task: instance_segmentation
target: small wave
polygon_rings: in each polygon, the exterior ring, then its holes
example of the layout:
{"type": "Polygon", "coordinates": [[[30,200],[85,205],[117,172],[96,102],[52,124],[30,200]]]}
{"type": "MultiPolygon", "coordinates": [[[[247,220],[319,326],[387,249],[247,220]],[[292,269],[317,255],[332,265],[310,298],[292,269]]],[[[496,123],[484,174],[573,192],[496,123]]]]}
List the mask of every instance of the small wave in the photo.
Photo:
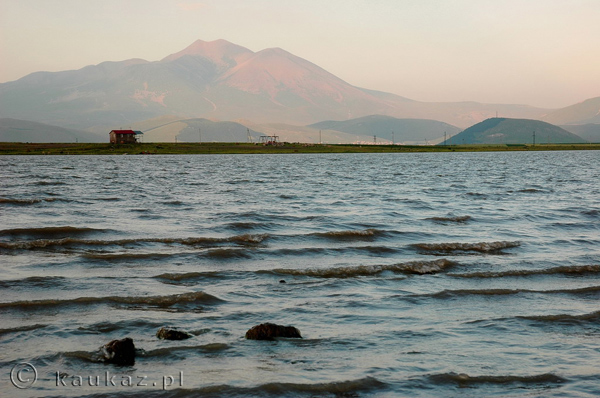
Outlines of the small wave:
{"type": "Polygon", "coordinates": [[[39,181],[34,184],[34,185],[45,186],[51,186],[66,185],[66,183],[59,181],[39,181]]]}
{"type": "Polygon", "coordinates": [[[168,357],[178,352],[187,351],[211,353],[223,351],[228,349],[231,347],[227,344],[221,343],[210,343],[208,344],[192,346],[175,346],[160,348],[148,351],[140,351],[140,356],[145,357],[168,357]]]}
{"type": "Polygon", "coordinates": [[[183,202],[178,200],[175,200],[171,201],[165,201],[160,203],[171,206],[177,206],[182,205],[185,203],[183,202]]]}
{"type": "Polygon", "coordinates": [[[317,236],[327,238],[333,240],[372,240],[377,237],[385,234],[385,232],[380,230],[370,228],[363,230],[356,230],[334,231],[327,232],[321,233],[315,233],[310,235],[317,236]]]}
{"type": "Polygon", "coordinates": [[[250,183],[251,181],[247,179],[239,179],[235,180],[231,180],[226,182],[228,184],[234,185],[237,184],[243,184],[250,183]]]}
{"type": "Polygon", "coordinates": [[[282,194],[278,196],[280,197],[278,198],[285,199],[297,199],[297,196],[296,195],[282,194]]]}
{"type": "Polygon", "coordinates": [[[242,245],[256,245],[260,244],[270,236],[267,234],[244,234],[242,235],[238,235],[227,239],[228,242],[236,243],[242,245]]]}
{"type": "Polygon", "coordinates": [[[49,325],[43,324],[35,324],[33,325],[29,325],[12,328],[10,328],[0,329],[0,336],[2,335],[21,332],[30,331],[47,327],[49,325]]]}
{"type": "Polygon", "coordinates": [[[581,295],[597,295],[600,291],[600,286],[591,286],[586,288],[568,289],[542,290],[516,289],[469,289],[445,290],[431,294],[426,294],[423,296],[428,296],[436,298],[446,298],[462,296],[477,295],[490,296],[513,295],[525,293],[542,294],[558,294],[581,295]]]}
{"type": "Polygon", "coordinates": [[[357,246],[350,248],[335,248],[334,251],[343,253],[348,251],[365,252],[372,254],[378,255],[391,254],[397,253],[399,251],[397,248],[393,248],[385,246],[357,246]]]}
{"type": "MultiPolygon", "coordinates": [[[[142,394],[126,392],[95,393],[95,394],[83,396],[89,398],[127,397],[140,396],[147,398],[213,397],[244,398],[289,397],[356,397],[373,392],[386,389],[387,384],[372,377],[367,377],[359,379],[334,382],[309,384],[276,382],[264,384],[253,387],[236,386],[223,384],[219,385],[211,385],[199,388],[173,389],[162,390],[157,388],[143,390],[142,394]]],[[[88,360],[94,360],[90,354],[88,360]]]]}
{"type": "Polygon", "coordinates": [[[401,251],[401,249],[385,246],[354,246],[350,247],[338,247],[334,248],[316,247],[285,248],[274,250],[269,252],[269,255],[286,257],[291,256],[303,256],[326,255],[350,255],[353,253],[367,253],[380,256],[395,254],[401,251]]]}
{"type": "Polygon", "coordinates": [[[176,282],[183,281],[191,279],[212,278],[221,278],[222,274],[216,271],[211,272],[200,272],[178,273],[165,273],[158,275],[152,277],[156,279],[161,279],[176,282]]]}
{"type": "Polygon", "coordinates": [[[517,192],[522,193],[545,193],[546,191],[542,189],[530,188],[526,188],[528,189],[522,189],[517,191],[517,192]]]}
{"type": "Polygon", "coordinates": [[[551,315],[531,316],[517,316],[517,318],[546,323],[567,324],[572,324],[576,325],[581,324],[587,324],[591,323],[596,324],[600,319],[600,311],[596,311],[596,312],[578,315],[562,314],[551,315]]]}
{"type": "Polygon", "coordinates": [[[404,263],[385,265],[378,265],[330,268],[324,269],[277,269],[270,271],[258,271],[261,272],[269,272],[286,275],[331,278],[349,278],[363,276],[373,276],[385,271],[390,271],[395,273],[412,274],[431,274],[438,273],[451,266],[455,265],[456,263],[443,259],[432,261],[417,261],[404,263]]]}
{"type": "Polygon", "coordinates": [[[189,293],[161,296],[116,296],[94,297],[82,297],[71,299],[56,299],[34,300],[18,301],[14,302],[0,303],[0,308],[13,308],[24,309],[44,307],[57,307],[75,305],[89,305],[112,304],[137,305],[145,305],[153,307],[165,308],[181,304],[204,304],[209,305],[222,303],[224,300],[204,292],[187,292],[189,293]]]}
{"type": "Polygon", "coordinates": [[[171,253],[137,253],[134,252],[130,253],[84,253],[80,257],[92,260],[113,261],[124,261],[141,260],[156,259],[168,257],[172,255],[171,253]]]}
{"type": "Polygon", "coordinates": [[[465,195],[479,199],[487,199],[488,195],[481,193],[473,192],[469,192],[465,195]]]}
{"type": "Polygon", "coordinates": [[[159,320],[151,321],[153,320],[135,319],[131,319],[112,322],[110,321],[105,321],[78,327],[77,331],[82,333],[101,334],[109,333],[114,331],[130,329],[138,329],[150,327],[151,328],[157,328],[163,325],[163,322],[159,320]]]}
{"type": "MultiPolygon", "coordinates": [[[[94,352],[84,351],[70,351],[68,352],[63,352],[59,353],[54,357],[64,357],[72,359],[79,360],[86,362],[102,362],[102,357],[99,351],[94,352]]],[[[59,358],[51,358],[55,361],[59,358]]],[[[44,359],[50,359],[49,357],[44,359]]]]}
{"type": "Polygon", "coordinates": [[[246,222],[245,222],[235,222],[227,224],[227,227],[236,230],[252,230],[269,228],[273,225],[269,223],[246,222]]]}
{"type": "Polygon", "coordinates": [[[560,266],[547,269],[533,270],[513,270],[498,272],[478,272],[459,274],[447,274],[450,276],[464,278],[496,278],[516,276],[518,277],[523,276],[550,275],[587,275],[600,273],[600,265],[586,265],[584,266],[560,266]]]}
{"type": "Polygon", "coordinates": [[[0,230],[0,236],[19,237],[42,238],[48,238],[69,237],[101,232],[105,232],[108,230],[81,227],[65,226],[61,226],[57,227],[24,228],[0,230]]]}
{"type": "Polygon", "coordinates": [[[432,375],[427,378],[435,384],[456,384],[460,386],[474,386],[484,384],[495,384],[499,385],[514,384],[538,384],[542,385],[555,384],[559,384],[567,382],[568,380],[559,376],[550,373],[528,376],[505,375],[505,376],[488,375],[480,376],[470,376],[464,373],[458,374],[453,372],[441,374],[432,375]]]}
{"type": "Polygon", "coordinates": [[[443,224],[446,223],[465,223],[472,219],[472,217],[467,215],[467,216],[442,217],[432,217],[427,219],[435,222],[443,224]]]}
{"type": "Polygon", "coordinates": [[[447,253],[459,251],[471,251],[483,253],[500,253],[505,249],[512,248],[520,246],[520,242],[516,241],[512,242],[508,241],[498,241],[494,242],[464,243],[445,243],[431,244],[425,243],[413,244],[412,246],[420,250],[428,252],[438,252],[447,253]]]}
{"type": "Polygon", "coordinates": [[[116,241],[92,240],[88,240],[68,238],[63,238],[61,239],[42,239],[7,242],[0,242],[0,248],[10,250],[33,250],[60,247],[83,246],[100,246],[123,245],[131,243],[135,243],[138,241],[133,239],[116,241]]]}
{"type": "Polygon", "coordinates": [[[0,204],[15,205],[22,205],[20,206],[26,205],[30,205],[42,202],[42,199],[18,199],[0,198],[0,204]]]}
{"type": "MultiPolygon", "coordinates": [[[[257,246],[269,236],[267,234],[255,235],[246,234],[225,238],[210,238],[205,237],[191,238],[138,238],[111,240],[98,240],[78,239],[67,237],[60,239],[42,239],[18,241],[6,242],[0,242],[0,248],[11,250],[31,250],[58,247],[87,246],[123,246],[137,244],[157,243],[170,244],[178,244],[204,248],[233,243],[242,246],[257,246]]],[[[47,234],[47,238],[52,237],[56,238],[62,235],[60,230],[55,231],[51,229],[47,234]]],[[[77,232],[77,230],[70,231],[65,229],[65,233],[70,233],[77,232]]],[[[34,229],[43,233],[44,228],[34,229]]],[[[101,230],[87,229],[90,231],[103,231],[101,230]]],[[[33,237],[43,237],[43,235],[36,236],[29,235],[33,237]]],[[[79,234],[85,233],[81,230],[79,234]]],[[[9,231],[19,231],[17,230],[6,230],[9,231]]],[[[64,227],[68,229],[73,227],[64,227]]]]}
{"type": "MultiPolygon", "coordinates": [[[[44,198],[43,201],[52,203],[53,202],[61,202],[70,203],[74,201],[72,199],[60,198],[44,198]]],[[[49,195],[51,194],[49,193],[48,193],[49,195]]]]}
{"type": "Polygon", "coordinates": [[[594,210],[587,210],[580,212],[584,215],[591,217],[599,217],[600,215],[600,210],[592,209],[594,210]]]}
{"type": "Polygon", "coordinates": [[[26,278],[13,280],[0,280],[0,288],[6,288],[41,287],[48,287],[55,288],[68,280],[67,278],[59,276],[35,276],[26,278]]]}
{"type": "Polygon", "coordinates": [[[263,392],[267,394],[275,394],[281,396],[291,393],[307,393],[319,395],[324,394],[335,394],[335,396],[354,396],[358,392],[384,388],[386,384],[372,377],[366,377],[361,379],[336,382],[310,384],[288,383],[271,383],[256,387],[258,393],[263,392]]]}
{"type": "Polygon", "coordinates": [[[215,249],[211,249],[206,252],[205,256],[215,259],[246,259],[251,258],[251,253],[247,249],[233,248],[219,248],[215,249]]]}
{"type": "Polygon", "coordinates": [[[149,213],[151,210],[147,208],[133,208],[129,210],[137,213],[149,213]]]}

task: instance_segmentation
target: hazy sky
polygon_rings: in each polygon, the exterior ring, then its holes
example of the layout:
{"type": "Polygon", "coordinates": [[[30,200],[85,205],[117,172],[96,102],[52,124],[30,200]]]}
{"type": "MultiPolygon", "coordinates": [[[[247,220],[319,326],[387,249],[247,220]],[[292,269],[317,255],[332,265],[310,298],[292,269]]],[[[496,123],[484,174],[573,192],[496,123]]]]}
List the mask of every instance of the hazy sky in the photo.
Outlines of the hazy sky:
{"type": "Polygon", "coordinates": [[[255,51],[271,47],[280,47],[312,62],[356,86],[390,92],[416,100],[429,101],[458,101],[469,100],[491,103],[520,103],[543,107],[562,107],[600,95],[600,0],[199,0],[0,0],[0,82],[15,80],[35,71],[55,71],[80,68],[91,64],[137,58],[155,61],[186,47],[197,39],[209,41],[222,38],[255,51]]]}

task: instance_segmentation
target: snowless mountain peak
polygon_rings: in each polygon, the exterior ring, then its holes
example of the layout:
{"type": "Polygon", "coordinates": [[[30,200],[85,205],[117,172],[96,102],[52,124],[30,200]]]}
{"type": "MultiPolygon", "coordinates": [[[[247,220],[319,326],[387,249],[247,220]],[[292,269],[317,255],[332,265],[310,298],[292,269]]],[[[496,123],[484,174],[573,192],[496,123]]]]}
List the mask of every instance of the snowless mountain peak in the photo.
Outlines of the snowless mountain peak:
{"type": "Polygon", "coordinates": [[[209,41],[197,40],[189,46],[178,52],[165,57],[162,61],[165,62],[173,61],[187,55],[194,56],[200,56],[209,59],[219,66],[225,64],[230,65],[240,63],[254,54],[252,51],[246,48],[229,42],[223,39],[219,39],[214,41],[209,41]]]}

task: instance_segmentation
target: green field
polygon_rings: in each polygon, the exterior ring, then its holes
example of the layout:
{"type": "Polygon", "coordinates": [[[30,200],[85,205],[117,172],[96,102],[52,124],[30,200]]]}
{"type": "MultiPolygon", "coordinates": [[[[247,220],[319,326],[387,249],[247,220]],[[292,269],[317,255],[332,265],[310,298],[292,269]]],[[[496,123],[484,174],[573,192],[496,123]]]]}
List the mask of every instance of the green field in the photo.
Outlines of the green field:
{"type": "Polygon", "coordinates": [[[360,153],[425,152],[473,152],[496,151],[543,151],[566,150],[600,150],[600,144],[550,144],[528,145],[459,145],[437,146],[373,145],[357,145],[345,144],[327,145],[288,143],[275,146],[269,146],[247,143],[144,143],[120,145],[93,143],[12,143],[0,142],[0,155],[107,155],[168,154],[258,154],[281,153],[360,153]]]}

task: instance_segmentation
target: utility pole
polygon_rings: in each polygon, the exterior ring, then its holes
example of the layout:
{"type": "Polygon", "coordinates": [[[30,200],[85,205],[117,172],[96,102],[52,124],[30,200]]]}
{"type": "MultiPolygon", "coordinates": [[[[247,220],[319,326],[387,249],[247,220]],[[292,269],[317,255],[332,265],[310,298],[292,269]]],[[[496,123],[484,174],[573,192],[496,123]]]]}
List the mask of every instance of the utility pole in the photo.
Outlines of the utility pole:
{"type": "Polygon", "coordinates": [[[247,128],[247,135],[248,143],[252,143],[253,142],[252,139],[251,134],[250,136],[249,128],[247,128]]]}
{"type": "Polygon", "coordinates": [[[447,134],[445,130],[444,135],[444,144],[446,147],[447,143],[447,137],[446,139],[447,134]]]}
{"type": "Polygon", "coordinates": [[[319,130],[319,144],[322,145],[322,132],[323,131],[319,130]]]}
{"type": "Polygon", "coordinates": [[[394,145],[394,140],[395,142],[394,135],[394,131],[392,131],[392,145],[394,145]]]}
{"type": "Polygon", "coordinates": [[[535,146],[535,131],[533,131],[533,146],[535,146]]]}
{"type": "Polygon", "coordinates": [[[376,139],[376,135],[374,135],[374,144],[378,143],[377,142],[376,139]]]}

